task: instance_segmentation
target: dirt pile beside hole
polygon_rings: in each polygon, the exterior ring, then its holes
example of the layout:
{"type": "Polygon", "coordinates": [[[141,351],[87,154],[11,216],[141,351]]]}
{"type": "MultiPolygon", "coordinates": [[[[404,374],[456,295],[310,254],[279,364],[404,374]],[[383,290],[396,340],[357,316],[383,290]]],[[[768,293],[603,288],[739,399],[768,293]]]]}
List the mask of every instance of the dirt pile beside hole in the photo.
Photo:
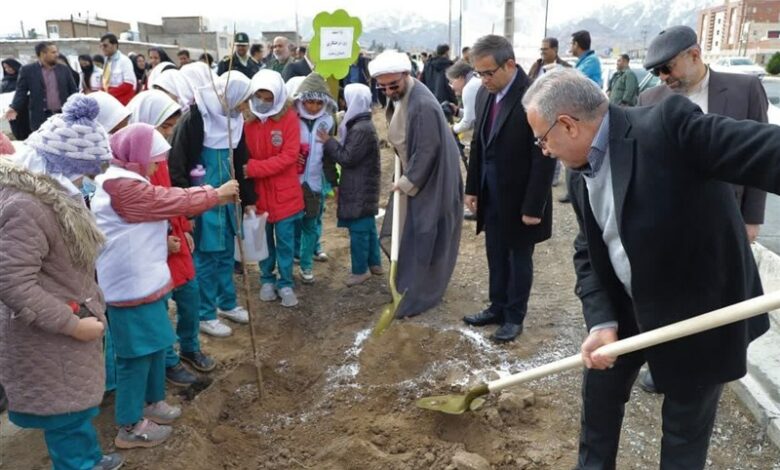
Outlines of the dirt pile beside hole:
{"type": "Polygon", "coordinates": [[[429,370],[437,363],[442,364],[449,359],[466,357],[476,352],[471,344],[455,331],[442,331],[418,324],[397,322],[380,337],[368,339],[359,357],[360,368],[357,379],[359,383],[369,385],[388,385],[416,379],[429,370]]]}

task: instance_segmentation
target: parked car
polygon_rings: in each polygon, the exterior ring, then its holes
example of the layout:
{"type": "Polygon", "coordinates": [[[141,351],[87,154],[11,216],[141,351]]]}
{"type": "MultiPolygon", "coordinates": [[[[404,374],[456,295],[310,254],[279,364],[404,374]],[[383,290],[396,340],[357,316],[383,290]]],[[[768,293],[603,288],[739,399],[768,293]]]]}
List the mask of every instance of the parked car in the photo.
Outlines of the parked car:
{"type": "Polygon", "coordinates": [[[768,117],[769,122],[780,126],[780,77],[763,77],[762,84],[765,90],[769,102],[768,117]]]}
{"type": "Polygon", "coordinates": [[[762,78],[766,75],[766,70],[756,64],[750,59],[746,57],[727,57],[719,59],[712,63],[710,65],[713,70],[732,73],[739,73],[753,75],[762,78]]]}
{"type": "Polygon", "coordinates": [[[638,90],[639,94],[648,89],[652,88],[661,84],[662,83],[659,77],[654,75],[648,72],[640,82],[639,81],[638,90]]]}

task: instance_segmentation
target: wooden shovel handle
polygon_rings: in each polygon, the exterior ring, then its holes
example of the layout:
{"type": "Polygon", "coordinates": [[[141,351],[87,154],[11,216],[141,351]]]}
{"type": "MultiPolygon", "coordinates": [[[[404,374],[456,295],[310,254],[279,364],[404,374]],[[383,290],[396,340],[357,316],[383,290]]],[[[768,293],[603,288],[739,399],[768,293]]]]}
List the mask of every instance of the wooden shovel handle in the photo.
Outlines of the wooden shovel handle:
{"type": "MultiPolygon", "coordinates": [[[[393,191],[393,206],[391,240],[391,262],[395,262],[398,260],[400,240],[400,220],[399,216],[400,196],[400,191],[393,191]]],[[[394,183],[397,184],[401,177],[401,162],[400,157],[396,154],[395,156],[394,183]]]]}
{"type": "MultiPolygon", "coordinates": [[[[780,291],[776,291],[694,317],[602,346],[598,349],[600,353],[615,357],[695,334],[749,318],[780,308],[780,291]]],[[[492,393],[508,387],[546,376],[583,366],[582,354],[577,354],[560,360],[500,379],[491,382],[487,385],[492,393]]]]}

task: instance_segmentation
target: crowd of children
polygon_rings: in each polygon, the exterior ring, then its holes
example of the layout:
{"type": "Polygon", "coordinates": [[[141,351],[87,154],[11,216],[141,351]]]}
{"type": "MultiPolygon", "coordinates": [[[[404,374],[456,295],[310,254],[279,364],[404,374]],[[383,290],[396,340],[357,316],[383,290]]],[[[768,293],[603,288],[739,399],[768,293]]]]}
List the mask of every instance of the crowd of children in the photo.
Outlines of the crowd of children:
{"type": "Polygon", "coordinates": [[[105,391],[115,390],[116,448],[154,447],[168,439],[181,409],[166,402],[166,383],[188,386],[216,367],[216,361],[200,349],[199,332],[223,338],[233,331],[223,318],[240,325],[249,321],[247,310],[238,305],[233,273],[235,239],[242,236],[238,211],[267,213],[266,235],[269,257],[260,262],[259,298],[267,303],[279,299],[285,308],[298,305],[293,264],[300,261],[299,283],[315,282],[313,261],[328,259],[320,247],[325,199],[336,187],[338,226],[349,229],[352,269],[344,278],[348,287],[383,273],[376,228],[380,185],[379,143],[371,118],[371,92],[366,85],[349,84],[344,91],[347,112],[341,117],[327,82],[316,73],[285,83],[278,72],[263,69],[250,79],[236,71],[214,77],[208,68],[190,64],[180,70],[162,63],[149,78],[150,89],[137,94],[126,107],[108,94],[73,95],[62,109],[21,145],[12,160],[0,159],[0,236],[14,248],[1,250],[0,270],[13,280],[0,286],[0,381],[6,390],[11,421],[20,426],[42,429],[54,468],[117,469],[123,462],[120,454],[102,455],[93,422],[105,391]],[[176,330],[167,316],[170,301],[176,306],[176,330]],[[58,374],[45,373],[54,365],[58,374]]]}

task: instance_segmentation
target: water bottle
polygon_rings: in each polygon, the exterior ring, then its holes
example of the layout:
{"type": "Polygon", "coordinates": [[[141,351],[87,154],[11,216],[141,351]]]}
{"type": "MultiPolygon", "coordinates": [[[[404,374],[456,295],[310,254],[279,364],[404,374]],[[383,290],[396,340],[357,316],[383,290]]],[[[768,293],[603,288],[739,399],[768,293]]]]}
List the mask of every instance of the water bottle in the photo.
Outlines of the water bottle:
{"type": "Polygon", "coordinates": [[[205,168],[201,164],[197,164],[195,168],[191,170],[190,175],[191,184],[194,186],[199,186],[203,185],[205,180],[206,172],[205,168]]]}
{"type": "Polygon", "coordinates": [[[297,172],[299,175],[304,173],[307,159],[309,155],[310,151],[310,147],[308,143],[300,143],[299,158],[297,162],[297,172]]]}

